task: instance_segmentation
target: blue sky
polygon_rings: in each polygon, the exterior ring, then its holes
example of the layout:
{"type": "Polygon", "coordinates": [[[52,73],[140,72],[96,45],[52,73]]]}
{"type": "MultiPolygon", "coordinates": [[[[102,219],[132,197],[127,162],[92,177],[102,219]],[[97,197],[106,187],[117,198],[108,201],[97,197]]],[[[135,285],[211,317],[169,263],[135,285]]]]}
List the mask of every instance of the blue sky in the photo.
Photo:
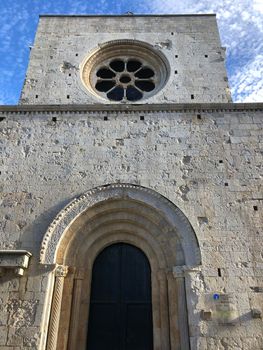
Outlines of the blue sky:
{"type": "Polygon", "coordinates": [[[17,104],[28,64],[29,52],[29,46],[33,44],[39,14],[123,14],[128,11],[138,14],[154,14],[213,13],[217,13],[219,27],[222,44],[227,48],[227,69],[234,102],[263,102],[263,0],[142,0],[9,0],[0,0],[0,57],[1,61],[0,88],[0,104],[17,104]]]}

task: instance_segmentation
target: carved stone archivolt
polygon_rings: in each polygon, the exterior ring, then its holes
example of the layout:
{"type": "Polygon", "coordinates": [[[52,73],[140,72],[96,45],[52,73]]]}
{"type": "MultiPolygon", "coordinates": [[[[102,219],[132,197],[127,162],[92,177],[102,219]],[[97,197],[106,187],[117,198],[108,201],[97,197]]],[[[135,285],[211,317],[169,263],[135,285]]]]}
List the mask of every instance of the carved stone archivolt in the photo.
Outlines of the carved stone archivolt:
{"type": "Polygon", "coordinates": [[[186,265],[199,265],[201,261],[200,252],[196,236],[190,223],[180,209],[167,199],[158,193],[150,189],[139,186],[127,184],[111,184],[113,185],[101,186],[89,191],[74,200],[60,212],[51,224],[46,233],[42,241],[40,255],[40,262],[44,264],[50,264],[57,263],[56,258],[56,254],[58,250],[58,246],[66,232],[68,227],[90,208],[97,206],[108,201],[117,200],[133,201],[139,204],[143,203],[144,207],[150,207],[166,219],[167,225],[168,232],[173,232],[180,242],[184,251],[185,261],[186,265]]]}

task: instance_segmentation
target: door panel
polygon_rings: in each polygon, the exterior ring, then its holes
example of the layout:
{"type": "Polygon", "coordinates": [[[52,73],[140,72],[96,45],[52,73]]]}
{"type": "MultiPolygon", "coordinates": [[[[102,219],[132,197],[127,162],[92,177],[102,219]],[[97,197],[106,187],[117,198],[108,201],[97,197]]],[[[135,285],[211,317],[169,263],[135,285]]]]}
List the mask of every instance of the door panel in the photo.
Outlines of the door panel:
{"type": "Polygon", "coordinates": [[[153,350],[152,320],[151,287],[151,275],[150,266],[147,258],[141,250],[133,246],[122,243],[118,243],[105,248],[98,256],[94,262],[92,278],[89,321],[88,334],[87,350],[153,350]]]}
{"type": "Polygon", "coordinates": [[[131,304],[133,305],[128,305],[127,310],[127,314],[126,318],[127,322],[126,331],[126,350],[148,350],[152,349],[152,336],[151,338],[152,329],[151,305],[145,305],[143,304],[139,305],[135,305],[131,304]]]}
{"type": "Polygon", "coordinates": [[[117,331],[119,327],[119,311],[115,304],[105,304],[101,303],[97,304],[93,303],[95,304],[91,304],[90,312],[89,331],[89,345],[88,349],[105,349],[114,350],[119,349],[119,342],[118,335],[117,331]]]}
{"type": "Polygon", "coordinates": [[[120,298],[120,292],[121,270],[121,254],[120,256],[121,251],[119,247],[112,249],[108,247],[100,253],[95,262],[93,268],[92,276],[91,297],[91,302],[118,302],[120,298]]]}
{"type": "Polygon", "coordinates": [[[151,280],[150,267],[148,261],[146,257],[139,249],[129,245],[125,245],[123,248],[122,261],[123,270],[122,279],[123,283],[122,288],[122,294],[123,300],[129,302],[134,301],[147,302],[151,302],[151,280]]]}

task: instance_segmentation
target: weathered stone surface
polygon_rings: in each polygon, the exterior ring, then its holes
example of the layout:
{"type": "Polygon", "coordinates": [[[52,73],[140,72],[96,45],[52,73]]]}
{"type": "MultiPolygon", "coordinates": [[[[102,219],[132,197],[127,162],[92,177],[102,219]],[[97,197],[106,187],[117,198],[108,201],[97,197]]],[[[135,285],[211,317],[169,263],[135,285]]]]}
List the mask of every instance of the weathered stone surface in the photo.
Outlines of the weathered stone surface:
{"type": "MultiPolygon", "coordinates": [[[[90,232],[98,236],[97,228],[105,224],[100,205],[106,197],[100,191],[91,189],[106,186],[123,194],[120,201],[110,201],[106,228],[113,224],[111,233],[119,242],[128,240],[130,234],[136,243],[152,241],[148,258],[155,262],[154,244],[165,253],[160,269],[153,263],[154,297],[155,316],[158,304],[167,305],[167,294],[171,316],[168,323],[166,308],[154,319],[156,348],[164,350],[185,350],[188,346],[188,332],[190,337],[191,350],[259,350],[263,348],[262,318],[253,318],[252,310],[263,311],[262,196],[262,134],[263,104],[242,104],[220,103],[228,100],[222,49],[220,44],[214,16],[133,17],[106,17],[104,22],[96,17],[45,17],[41,19],[20,106],[0,107],[0,125],[2,154],[1,183],[2,218],[0,240],[0,249],[28,250],[33,254],[27,271],[19,278],[9,271],[0,278],[0,346],[2,350],[46,349],[48,328],[53,329],[54,348],[57,336],[63,336],[63,348],[75,349],[67,335],[70,328],[77,340],[80,331],[72,326],[80,314],[87,314],[89,300],[81,295],[81,289],[89,290],[93,250],[86,257],[82,248],[90,238],[90,232]],[[171,64],[171,76],[163,91],[149,99],[145,105],[105,104],[87,93],[81,85],[78,67],[87,54],[99,43],[120,38],[133,38],[151,43],[166,55],[171,64]],[[150,192],[153,205],[144,203],[130,193],[138,187],[142,193],[150,192]],[[161,202],[161,196],[174,208],[179,208],[169,221],[165,216],[161,202]],[[47,252],[47,244],[55,259],[39,261],[41,247],[47,252]],[[71,253],[74,258],[70,262],[81,260],[85,266],[66,265],[65,261],[71,253]],[[169,346],[167,331],[169,322],[176,331],[169,346]],[[55,274],[57,264],[67,267],[67,276],[55,274]],[[187,340],[183,349],[179,349],[177,338],[184,333],[187,340]],[[173,102],[190,102],[192,90],[199,104],[173,104],[173,102]],[[42,240],[54,229],[61,234],[55,239],[42,240]],[[64,324],[57,334],[57,327],[49,327],[50,313],[54,320],[53,325],[64,324]],[[182,221],[179,226],[166,224],[175,221],[180,212],[182,221]],[[202,319],[203,310],[211,311],[210,319],[202,319]],[[97,195],[96,201],[92,202],[86,191],[97,195]],[[63,227],[65,217],[71,220],[63,227]],[[188,319],[182,310],[188,308],[188,319]],[[176,77],[172,74],[175,69],[179,71],[176,77]],[[178,309],[183,316],[178,320],[178,309]],[[189,328],[181,326],[188,322],[189,328]],[[167,269],[164,261],[170,262],[167,269]],[[59,319],[60,310],[64,319],[59,319]]],[[[80,327],[86,335],[87,321],[80,327]]],[[[101,229],[101,242],[105,239],[105,232],[101,229]]],[[[85,336],[80,340],[85,343],[85,336]]]]}
{"type": "MultiPolygon", "coordinates": [[[[261,127],[259,123],[243,123],[243,114],[237,111],[229,112],[222,110],[219,117],[213,112],[202,112],[202,120],[197,123],[195,112],[144,112],[144,122],[139,117],[143,112],[124,114],[116,111],[107,113],[108,121],[104,120],[105,113],[63,112],[56,113],[57,121],[52,121],[53,115],[41,113],[14,115],[5,112],[6,119],[1,124],[5,149],[5,169],[2,173],[5,193],[3,207],[8,224],[4,229],[4,238],[14,239],[8,235],[10,226],[14,234],[19,233],[19,240],[15,241],[16,246],[32,250],[34,255],[39,256],[40,241],[53,218],[72,198],[96,186],[118,182],[139,184],[156,190],[181,208],[192,224],[200,244],[202,259],[202,274],[191,280],[187,293],[192,306],[189,310],[190,333],[194,348],[206,349],[235,349],[242,345],[247,349],[260,349],[259,340],[262,330],[259,319],[252,319],[251,308],[262,308],[262,255],[260,249],[262,238],[259,228],[262,224],[261,205],[260,142],[246,135],[240,145],[227,142],[228,128],[234,125],[237,132],[245,127],[249,132],[261,127]],[[200,311],[211,307],[212,297],[214,292],[233,293],[238,316],[237,324],[229,330],[212,318],[207,324],[200,321],[200,311]],[[16,224],[27,215],[27,225],[20,227],[16,224]],[[244,340],[244,330],[241,325],[245,326],[248,339],[244,340]],[[21,154],[14,162],[13,154],[21,154]],[[121,144],[115,141],[120,139],[125,141],[121,144]],[[23,153],[24,146],[30,151],[23,153]],[[181,143],[176,142],[180,134],[181,143]],[[23,173],[23,179],[18,175],[23,173]]],[[[21,338],[26,339],[25,325],[32,328],[38,302],[38,325],[41,320],[45,293],[48,287],[47,277],[42,277],[43,272],[31,274],[31,270],[39,271],[37,260],[33,260],[27,276],[21,278],[22,287],[18,288],[18,279],[5,280],[1,287],[4,298],[8,303],[9,325],[18,328],[19,332],[9,331],[8,344],[20,347],[21,338]],[[8,302],[8,293],[17,291],[17,298],[8,302]],[[35,301],[27,293],[35,293],[35,301]]],[[[248,111],[254,121],[261,112],[248,111]]],[[[3,324],[7,321],[4,313],[2,319],[3,324]]]]}

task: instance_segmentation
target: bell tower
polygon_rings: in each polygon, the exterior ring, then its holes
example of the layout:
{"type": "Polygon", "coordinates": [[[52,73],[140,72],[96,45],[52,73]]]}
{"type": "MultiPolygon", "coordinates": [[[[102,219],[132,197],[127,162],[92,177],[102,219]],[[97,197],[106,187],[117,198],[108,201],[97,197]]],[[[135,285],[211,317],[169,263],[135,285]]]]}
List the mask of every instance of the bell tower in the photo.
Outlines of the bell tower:
{"type": "Polygon", "coordinates": [[[30,62],[20,102],[22,104],[79,104],[144,103],[148,104],[230,102],[231,100],[224,63],[225,57],[225,49],[221,47],[215,15],[192,15],[130,16],[106,16],[102,18],[98,16],[41,16],[35,42],[31,52],[30,62]]]}

